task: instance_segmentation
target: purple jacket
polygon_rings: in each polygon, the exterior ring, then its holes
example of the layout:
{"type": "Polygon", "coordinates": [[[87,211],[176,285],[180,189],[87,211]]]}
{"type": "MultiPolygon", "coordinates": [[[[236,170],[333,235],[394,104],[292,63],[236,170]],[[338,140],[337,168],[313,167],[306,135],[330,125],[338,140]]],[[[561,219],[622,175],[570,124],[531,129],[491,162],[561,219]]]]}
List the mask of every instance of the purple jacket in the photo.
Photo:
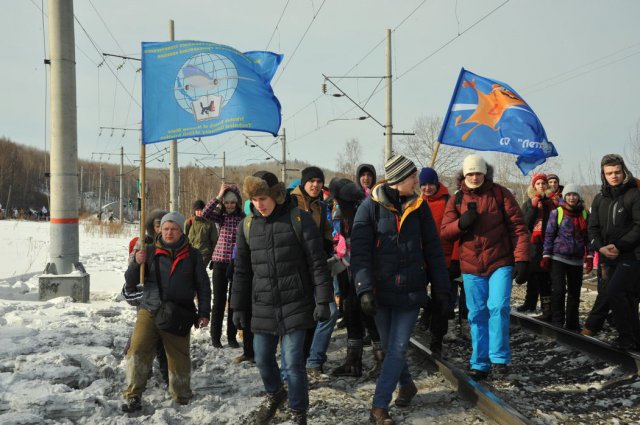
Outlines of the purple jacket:
{"type": "Polygon", "coordinates": [[[212,257],[212,262],[231,263],[233,259],[233,252],[236,242],[236,236],[239,224],[245,216],[242,210],[242,200],[238,188],[228,188],[225,192],[230,191],[234,192],[238,198],[238,203],[235,211],[229,214],[225,211],[222,203],[216,198],[211,199],[204,208],[202,216],[218,225],[218,229],[219,237],[213,252],[212,257]]]}
{"type": "MultiPolygon", "coordinates": [[[[575,228],[573,218],[570,211],[564,208],[562,222],[558,226],[558,210],[554,209],[550,213],[545,233],[543,251],[543,257],[551,257],[552,259],[575,265],[581,265],[585,256],[593,256],[594,251],[588,239],[587,226],[589,215],[585,221],[585,227],[582,232],[575,228]]],[[[577,212],[582,219],[582,209],[577,212]]]]}

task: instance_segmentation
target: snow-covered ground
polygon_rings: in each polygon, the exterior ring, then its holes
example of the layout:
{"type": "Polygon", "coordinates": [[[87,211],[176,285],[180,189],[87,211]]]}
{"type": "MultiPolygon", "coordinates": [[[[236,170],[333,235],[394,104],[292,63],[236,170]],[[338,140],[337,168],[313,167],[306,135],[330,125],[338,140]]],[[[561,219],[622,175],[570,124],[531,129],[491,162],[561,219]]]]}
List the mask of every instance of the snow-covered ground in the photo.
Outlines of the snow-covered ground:
{"type": "MultiPolygon", "coordinates": [[[[141,414],[128,416],[120,412],[121,392],[124,385],[124,348],[135,319],[135,309],[119,299],[126,263],[128,241],[138,231],[132,227],[124,235],[115,237],[103,236],[96,226],[80,223],[80,260],[90,275],[91,299],[89,304],[75,303],[65,296],[44,302],[38,301],[38,277],[43,271],[49,257],[49,223],[0,220],[0,232],[3,241],[0,259],[0,424],[80,423],[85,424],[128,423],[165,424],[240,424],[261,401],[263,387],[257,369],[251,364],[232,364],[231,360],[242,352],[231,348],[212,349],[207,330],[193,330],[191,348],[193,364],[192,383],[195,396],[188,406],[177,406],[172,402],[158,372],[151,378],[143,397],[144,408],[141,414]]],[[[392,407],[393,417],[401,424],[447,423],[486,423],[487,419],[465,401],[439,376],[429,374],[413,361],[412,368],[420,391],[412,407],[401,410],[392,407]]],[[[343,424],[366,423],[375,382],[362,379],[324,377],[312,386],[309,424],[343,424]]],[[[344,359],[345,334],[341,332],[333,338],[327,369],[335,367],[344,359]]],[[[282,412],[272,423],[286,423],[287,415],[282,412]]],[[[367,350],[363,360],[367,366],[371,364],[371,355],[367,350]]]]}

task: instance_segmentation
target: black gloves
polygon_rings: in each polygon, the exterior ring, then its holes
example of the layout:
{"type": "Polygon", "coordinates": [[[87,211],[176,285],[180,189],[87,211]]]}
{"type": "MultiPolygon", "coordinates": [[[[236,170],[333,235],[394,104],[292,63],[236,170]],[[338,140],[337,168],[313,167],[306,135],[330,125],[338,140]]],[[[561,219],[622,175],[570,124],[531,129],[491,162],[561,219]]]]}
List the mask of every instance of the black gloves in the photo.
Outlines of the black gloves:
{"type": "Polygon", "coordinates": [[[314,320],[318,322],[323,322],[329,320],[331,315],[330,308],[328,303],[319,303],[321,304],[317,304],[314,310],[313,315],[314,320]]]}
{"type": "Polygon", "coordinates": [[[242,330],[249,329],[248,316],[246,312],[242,311],[233,311],[232,321],[233,321],[234,326],[238,329],[242,330]]]}
{"type": "Polygon", "coordinates": [[[464,231],[470,228],[476,220],[478,216],[478,213],[476,209],[469,209],[464,213],[460,216],[458,225],[459,229],[464,231]]]}
{"type": "Polygon", "coordinates": [[[375,316],[377,309],[377,304],[374,296],[371,291],[363,293],[360,297],[360,305],[363,313],[369,316],[375,316]]]}
{"type": "Polygon", "coordinates": [[[213,270],[214,266],[213,265],[213,261],[211,260],[208,265],[209,270],[213,270]]]}
{"type": "Polygon", "coordinates": [[[524,262],[522,261],[520,262],[516,262],[513,269],[513,277],[515,280],[517,284],[524,284],[527,280],[527,276],[528,262],[524,262]]]}
{"type": "Polygon", "coordinates": [[[447,320],[451,309],[452,309],[451,302],[451,294],[447,293],[433,293],[433,298],[431,303],[433,316],[438,316],[447,320]]]}

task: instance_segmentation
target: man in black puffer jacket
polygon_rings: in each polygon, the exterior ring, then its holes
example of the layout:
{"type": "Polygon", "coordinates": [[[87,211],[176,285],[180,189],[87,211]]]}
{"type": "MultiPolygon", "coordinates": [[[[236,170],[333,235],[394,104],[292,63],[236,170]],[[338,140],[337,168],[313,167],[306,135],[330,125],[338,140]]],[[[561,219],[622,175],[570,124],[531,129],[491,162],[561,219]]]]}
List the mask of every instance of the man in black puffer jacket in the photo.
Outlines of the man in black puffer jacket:
{"type": "Polygon", "coordinates": [[[311,216],[293,205],[283,186],[274,174],[263,170],[245,179],[243,190],[252,203],[251,212],[240,225],[238,231],[231,305],[234,322],[239,329],[250,327],[254,335],[254,346],[255,358],[267,394],[264,401],[256,413],[255,422],[262,424],[270,420],[287,397],[276,360],[277,344],[281,341],[281,352],[286,360],[286,376],[289,392],[288,396],[293,422],[297,424],[306,424],[306,412],[309,403],[307,377],[303,352],[303,346],[306,330],[315,326],[315,321],[327,321],[330,316],[329,302],[333,299],[332,286],[321,235],[311,216]],[[249,324],[248,310],[253,313],[249,324]]]}
{"type": "Polygon", "coordinates": [[[604,155],[601,161],[602,190],[594,199],[588,226],[589,240],[600,255],[598,271],[598,295],[591,311],[585,323],[584,335],[592,335],[601,329],[610,308],[620,337],[615,343],[621,350],[640,349],[640,325],[638,317],[638,300],[640,296],[640,286],[637,281],[640,270],[640,191],[635,180],[619,154],[604,155]]]}

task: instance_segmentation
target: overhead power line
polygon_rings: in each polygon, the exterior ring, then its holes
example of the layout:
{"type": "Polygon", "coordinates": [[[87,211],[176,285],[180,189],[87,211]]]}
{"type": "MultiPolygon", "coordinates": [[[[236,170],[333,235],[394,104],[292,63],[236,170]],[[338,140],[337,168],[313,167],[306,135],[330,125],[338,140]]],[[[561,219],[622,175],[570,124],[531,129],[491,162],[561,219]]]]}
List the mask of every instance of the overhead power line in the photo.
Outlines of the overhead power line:
{"type": "Polygon", "coordinates": [[[268,50],[268,49],[275,34],[279,27],[279,25],[282,19],[290,1],[291,0],[287,0],[287,1],[284,7],[276,24],[269,40],[264,50],[268,50]]]}
{"type": "Polygon", "coordinates": [[[278,82],[290,64],[298,50],[304,39],[305,38],[319,13],[326,2],[326,0],[324,0],[320,6],[313,16],[309,24],[304,32],[301,37],[286,63],[282,68],[282,70],[280,74],[272,86],[275,86],[278,82]]]}

